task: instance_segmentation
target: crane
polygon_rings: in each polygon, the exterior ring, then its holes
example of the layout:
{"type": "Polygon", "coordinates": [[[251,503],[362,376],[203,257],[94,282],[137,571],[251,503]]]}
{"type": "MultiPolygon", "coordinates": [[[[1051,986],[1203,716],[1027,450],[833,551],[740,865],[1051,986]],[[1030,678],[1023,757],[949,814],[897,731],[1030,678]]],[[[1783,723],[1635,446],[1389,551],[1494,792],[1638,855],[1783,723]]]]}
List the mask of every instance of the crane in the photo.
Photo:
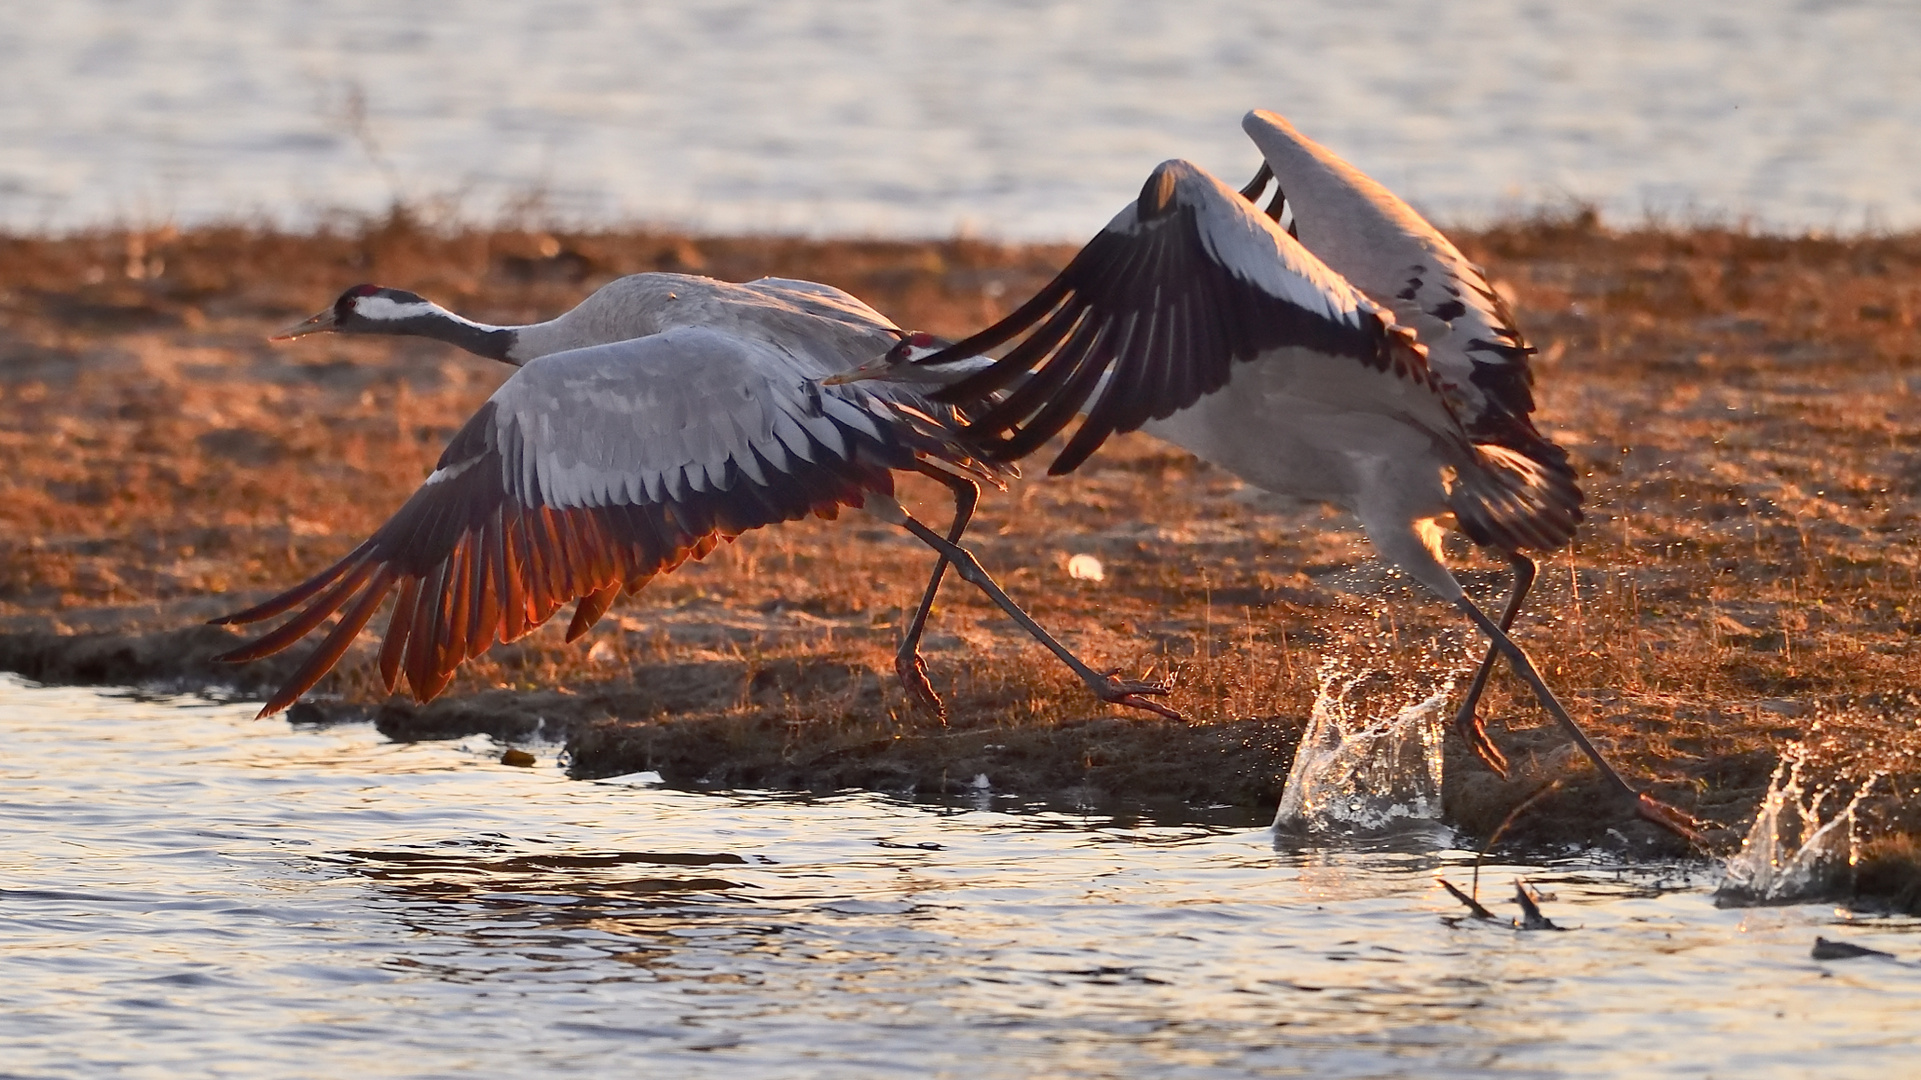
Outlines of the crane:
{"type": "Polygon", "coordinates": [[[556,320],[524,327],[493,327],[463,319],[415,294],[368,285],[348,289],[331,307],[280,336],[320,332],[412,334],[439,338],[519,367],[459,430],[422,486],[375,534],[330,568],[277,597],[214,622],[248,624],[299,610],[280,627],[223,655],[235,663],[278,653],[340,611],[343,618],[263,709],[263,715],[288,706],[331,669],[390,592],[398,591],[380,653],[380,672],[390,692],[403,672],[418,701],[436,697],[460,662],[541,625],[568,601],[579,601],[566,636],[572,641],[592,627],[618,596],[748,530],[812,513],[831,518],[843,507],[863,508],[923,539],[942,557],[897,655],[896,668],[909,692],[939,710],[916,645],[947,561],[1108,701],[1173,716],[1150,698],[1166,687],[1094,672],[1024,613],[958,542],[978,498],[978,480],[997,482],[1008,467],[986,465],[954,438],[955,413],[908,387],[822,387],[818,380],[880,351],[900,358],[933,351],[929,336],[904,332],[852,296],[821,284],[770,279],[742,286],[684,275],[649,274],[620,279],[556,320]],[[895,470],[920,472],[948,486],[956,501],[956,519],[945,537],[916,520],[892,497],[895,470]]]}
{"type": "MultiPolygon", "coordinates": [[[[1478,267],[1435,227],[1399,197],[1273,112],[1253,109],[1242,120],[1243,129],[1261,151],[1264,163],[1241,196],[1256,202],[1271,181],[1276,189],[1266,213],[1278,222],[1285,210],[1290,216],[1289,233],[1325,265],[1377,303],[1392,310],[1399,325],[1410,328],[1427,351],[1429,364],[1472,441],[1503,446],[1558,467],[1566,464],[1566,452],[1542,436],[1533,423],[1531,353],[1507,304],[1478,267]]],[[[1497,774],[1506,775],[1507,763],[1475,712],[1499,650],[1491,643],[1455,716],[1456,728],[1471,750],[1497,774]]],[[[1513,586],[1498,625],[1509,631],[1537,574],[1534,561],[1521,550],[1496,548],[1513,573],[1513,586]]]]}
{"type": "Polygon", "coordinates": [[[1476,544],[1503,553],[1554,550],[1569,543],[1581,518],[1582,496],[1564,451],[1516,426],[1499,439],[1479,438],[1462,417],[1461,391],[1448,385],[1411,329],[1305,248],[1242,194],[1190,162],[1170,159],[1151,172],[1137,199],[1113,218],[1046,287],[997,324],[922,358],[882,357],[830,381],[837,385],[872,379],[941,384],[932,396],[962,406],[969,418],[961,433],[990,461],[1011,462],[1030,455],[1082,417],[1047,471],[1056,476],[1076,469],[1113,433],[1140,429],[1170,441],[1270,492],[1337,505],[1354,512],[1380,556],[1468,616],[1614,789],[1633,802],[1641,816],[1688,838],[1695,834],[1688,816],[1629,785],[1573,721],[1522,648],[1469,597],[1441,559],[1442,520],[1450,520],[1476,544]],[[983,368],[979,357],[1016,340],[1004,357],[983,368]]]}

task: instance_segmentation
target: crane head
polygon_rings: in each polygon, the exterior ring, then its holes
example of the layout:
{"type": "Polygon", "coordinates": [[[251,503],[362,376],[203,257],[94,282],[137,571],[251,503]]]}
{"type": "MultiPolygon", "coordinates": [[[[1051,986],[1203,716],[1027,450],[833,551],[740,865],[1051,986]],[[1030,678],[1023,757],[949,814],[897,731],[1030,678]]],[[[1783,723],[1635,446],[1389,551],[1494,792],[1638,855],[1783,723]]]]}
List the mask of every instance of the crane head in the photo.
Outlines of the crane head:
{"type": "Polygon", "coordinates": [[[363,333],[406,333],[400,323],[439,311],[437,306],[415,293],[369,284],[360,284],[347,289],[329,307],[310,317],[271,336],[269,340],[282,341],[322,332],[363,333]]]}
{"type": "Polygon", "coordinates": [[[929,366],[921,362],[946,350],[953,343],[923,332],[905,333],[901,340],[884,354],[854,368],[822,379],[822,385],[837,385],[868,380],[927,385],[947,385],[958,381],[991,364],[986,357],[972,357],[929,366]]]}

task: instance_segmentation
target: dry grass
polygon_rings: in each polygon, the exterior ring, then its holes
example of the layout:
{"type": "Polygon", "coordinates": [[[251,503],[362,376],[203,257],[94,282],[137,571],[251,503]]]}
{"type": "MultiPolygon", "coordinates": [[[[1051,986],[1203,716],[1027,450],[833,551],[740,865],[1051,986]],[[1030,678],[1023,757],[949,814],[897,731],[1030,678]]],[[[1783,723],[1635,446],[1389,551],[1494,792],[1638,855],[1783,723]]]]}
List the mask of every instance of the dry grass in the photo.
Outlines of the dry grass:
{"type": "MultiPolygon", "coordinates": [[[[1577,218],[1521,222],[1460,239],[1514,297],[1539,355],[1541,418],[1587,472],[1590,518],[1577,547],[1552,559],[1519,633],[1576,712],[1629,772],[1706,817],[1735,824],[1751,812],[1783,744],[1823,717],[1834,775],[1890,774],[1875,818],[1888,836],[1918,831],[1914,677],[1920,619],[1921,239],[1778,239],[1717,230],[1610,232],[1577,218]]],[[[872,520],[813,521],[752,534],[629,598],[589,640],[566,647],[552,628],[471,664],[434,709],[385,706],[382,722],[398,733],[564,723],[585,770],[658,767],[689,781],[960,787],[978,771],[1013,789],[1091,787],[1250,805],[1274,798],[1324,653],[1384,642],[1406,657],[1468,647],[1455,618],[1384,575],[1342,517],[1280,506],[1183,454],[1138,436],[1121,440],[1071,479],[1029,479],[986,503],[969,542],[1014,595],[1094,663],[1171,672],[1196,731],[1109,714],[963,584],[948,586],[928,644],[934,682],[956,707],[948,728],[912,713],[890,680],[893,636],[931,561],[919,545],[872,520]],[[1105,583],[1072,582],[1063,567],[1074,551],[1102,558],[1105,583]]],[[[180,624],[310,574],[374,529],[420,480],[450,433],[506,371],[428,342],[328,339],[275,348],[262,339],[362,279],[417,289],[484,320],[521,321],[561,311],[602,280],[640,270],[809,277],[849,288],[906,325],[954,335],[998,316],[1045,281],[1069,249],[517,231],[437,233],[400,217],[331,235],[289,237],[240,229],[0,240],[1,598],[14,666],[52,676],[198,674],[213,631],[66,661],[46,631],[96,629],[124,635],[180,624]]],[[[1503,675],[1485,707],[1520,768],[1513,783],[1454,768],[1450,804],[1465,827],[1486,831],[1545,777],[1571,767],[1538,714],[1503,675]]],[[[1625,823],[1593,812],[1595,788],[1574,779],[1516,826],[1521,840],[1593,839],[1625,823]]],[[[370,707],[375,698],[364,660],[349,656],[321,712],[370,707]]],[[[1495,565],[1461,551],[1470,587],[1490,597],[1506,585],[1495,565]]],[[[944,523],[938,490],[908,479],[909,503],[944,523]]]]}

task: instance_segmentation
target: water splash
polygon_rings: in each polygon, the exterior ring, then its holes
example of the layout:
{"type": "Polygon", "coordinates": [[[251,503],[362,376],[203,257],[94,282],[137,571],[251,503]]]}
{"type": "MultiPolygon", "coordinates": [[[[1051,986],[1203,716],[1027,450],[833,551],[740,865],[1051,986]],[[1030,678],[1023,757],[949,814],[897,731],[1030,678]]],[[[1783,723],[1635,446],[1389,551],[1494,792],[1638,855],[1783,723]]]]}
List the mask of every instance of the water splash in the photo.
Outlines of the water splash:
{"type": "Polygon", "coordinates": [[[1787,745],[1739,853],[1726,860],[1723,880],[1715,894],[1722,906],[1792,902],[1830,895],[1845,882],[1859,856],[1855,822],[1857,808],[1880,777],[1878,772],[1859,786],[1836,814],[1827,814],[1828,808],[1840,801],[1843,788],[1804,784],[1802,772],[1809,752],[1802,741],[1787,745]]]}
{"type": "Polygon", "coordinates": [[[1439,821],[1441,813],[1443,715],[1456,677],[1451,672],[1426,696],[1370,717],[1370,699],[1383,684],[1400,686],[1405,702],[1409,680],[1394,678],[1385,672],[1329,658],[1319,671],[1320,688],[1289,775],[1274,823],[1276,833],[1354,835],[1390,831],[1407,825],[1439,821]]]}

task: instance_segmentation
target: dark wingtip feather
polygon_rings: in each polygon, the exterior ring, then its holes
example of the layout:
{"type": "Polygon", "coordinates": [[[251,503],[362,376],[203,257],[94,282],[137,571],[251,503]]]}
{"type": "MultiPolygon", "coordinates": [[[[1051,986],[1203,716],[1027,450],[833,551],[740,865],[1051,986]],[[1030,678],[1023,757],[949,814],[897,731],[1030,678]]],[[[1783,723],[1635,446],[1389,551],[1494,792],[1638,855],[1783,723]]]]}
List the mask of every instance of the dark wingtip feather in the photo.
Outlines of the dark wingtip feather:
{"type": "Polygon", "coordinates": [[[363,561],[327,592],[313,601],[293,618],[279,627],[214,658],[218,662],[235,663],[258,659],[286,649],[323,622],[349,600],[375,571],[377,564],[363,561]]]}
{"type": "Polygon", "coordinates": [[[622,590],[622,581],[617,581],[601,589],[583,596],[579,599],[565,636],[565,641],[569,643],[577,640],[589,631],[603,617],[622,590]]]}
{"type": "MultiPolygon", "coordinates": [[[[1055,309],[1071,291],[1070,274],[1076,266],[1071,264],[1017,310],[983,330],[919,361],[922,366],[930,367],[983,355],[1054,315],[1055,309]]],[[[930,396],[936,401],[957,405],[977,405],[1027,373],[1029,364],[1010,356],[951,385],[935,389],[930,396]]]]}
{"type": "Polygon", "coordinates": [[[419,578],[408,577],[403,580],[400,593],[391,611],[378,660],[378,666],[385,691],[392,695],[398,684],[399,668],[418,598],[419,578]]]}
{"type": "Polygon", "coordinates": [[[259,716],[267,716],[285,709],[310,689],[334,667],[371,618],[392,587],[396,576],[391,569],[383,566],[364,587],[354,605],[348,609],[331,633],[321,642],[296,671],[263,707],[259,716]]]}
{"type": "Polygon", "coordinates": [[[324,590],[350,569],[373,548],[374,540],[370,538],[331,566],[295,587],[247,609],[208,620],[208,625],[228,625],[253,623],[280,615],[324,590]]]}

